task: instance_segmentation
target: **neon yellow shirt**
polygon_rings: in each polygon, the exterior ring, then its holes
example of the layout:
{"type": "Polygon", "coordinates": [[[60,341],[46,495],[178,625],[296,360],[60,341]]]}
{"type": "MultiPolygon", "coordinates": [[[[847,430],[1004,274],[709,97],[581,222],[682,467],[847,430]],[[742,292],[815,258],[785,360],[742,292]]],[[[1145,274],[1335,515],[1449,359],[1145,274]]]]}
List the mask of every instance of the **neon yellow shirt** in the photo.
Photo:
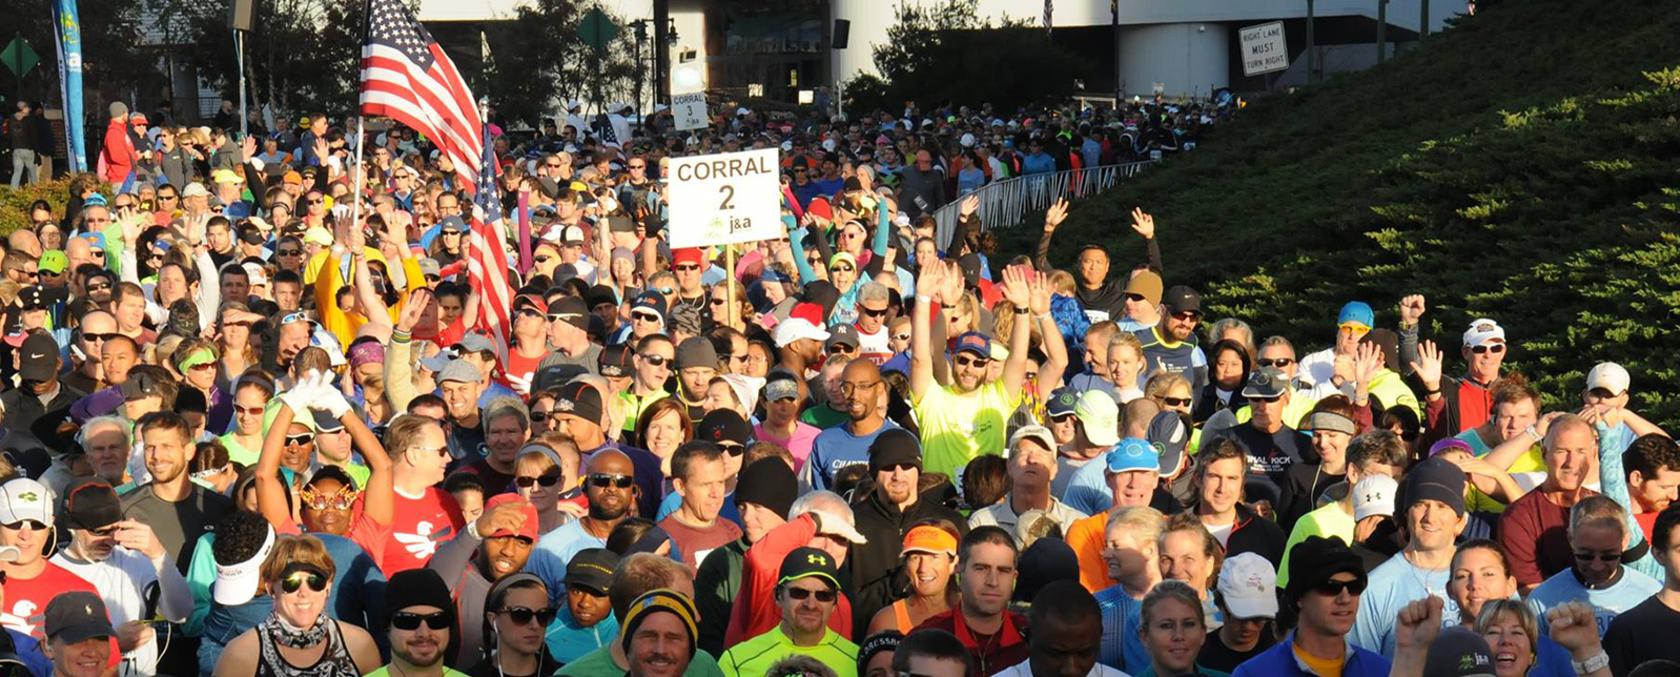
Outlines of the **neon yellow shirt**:
{"type": "Polygon", "coordinates": [[[1287,539],[1283,558],[1284,566],[1278,571],[1277,584],[1279,588],[1286,587],[1289,579],[1289,554],[1295,545],[1305,540],[1308,536],[1339,537],[1346,543],[1352,543],[1356,524],[1352,514],[1342,507],[1340,501],[1334,501],[1311,511],[1304,515],[1296,522],[1287,539]]]}
{"type": "Polygon", "coordinates": [[[764,677],[775,662],[791,655],[804,655],[815,659],[834,670],[838,677],[857,677],[857,645],[830,629],[825,629],[825,635],[817,645],[806,647],[798,646],[783,633],[779,624],[769,631],[742,642],[726,650],[717,662],[726,677],[764,677]]]}
{"type": "Polygon", "coordinates": [[[958,393],[952,386],[931,387],[913,406],[920,426],[924,472],[941,472],[954,479],[957,471],[980,454],[1001,454],[1006,445],[1007,421],[1020,402],[1021,394],[1008,392],[1000,379],[968,393],[958,393]]]}

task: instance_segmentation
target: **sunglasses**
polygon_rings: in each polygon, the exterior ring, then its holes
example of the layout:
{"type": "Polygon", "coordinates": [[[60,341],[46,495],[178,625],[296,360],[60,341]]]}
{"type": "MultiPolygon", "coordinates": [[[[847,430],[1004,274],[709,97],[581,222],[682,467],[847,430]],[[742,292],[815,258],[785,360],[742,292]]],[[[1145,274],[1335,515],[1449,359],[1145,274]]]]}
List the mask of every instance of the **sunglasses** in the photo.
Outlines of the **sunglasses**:
{"type": "Polygon", "coordinates": [[[655,367],[660,367],[665,365],[671,359],[660,355],[642,354],[640,356],[648,365],[655,367]]]}
{"type": "Polygon", "coordinates": [[[1296,362],[1293,358],[1259,358],[1256,363],[1260,367],[1271,367],[1284,368],[1296,362]]]}
{"type": "Polygon", "coordinates": [[[597,488],[609,488],[628,489],[633,483],[633,477],[628,475],[613,473],[594,473],[589,476],[589,481],[591,485],[597,488]]]}
{"type": "Polygon", "coordinates": [[[1175,407],[1181,407],[1190,406],[1192,402],[1191,398],[1184,398],[1164,397],[1160,399],[1164,405],[1175,407]]]}
{"type": "Polygon", "coordinates": [[[178,199],[178,196],[173,194],[167,195],[160,194],[157,196],[160,201],[172,201],[178,199]]]}
{"type": "Polygon", "coordinates": [[[277,256],[293,257],[302,255],[301,249],[281,249],[276,252],[277,256]]]}
{"type": "Polygon", "coordinates": [[[560,473],[550,473],[537,476],[524,476],[516,477],[514,482],[518,488],[530,488],[537,485],[544,487],[552,487],[558,484],[562,477],[560,473]]]}
{"type": "Polygon", "coordinates": [[[82,335],[84,340],[97,343],[107,341],[119,335],[115,332],[110,333],[85,333],[82,335]]]}
{"type": "Polygon", "coordinates": [[[853,272],[856,270],[853,266],[846,264],[842,264],[833,266],[833,270],[838,272],[842,271],[845,272],[853,272]]]}
{"type": "Polygon", "coordinates": [[[1199,319],[1200,313],[1196,311],[1183,311],[1181,312],[1173,313],[1172,317],[1181,321],[1194,321],[1199,319]]]}
{"type": "Polygon", "coordinates": [[[541,264],[545,264],[555,258],[551,256],[543,255],[534,257],[534,262],[541,264]]]}
{"type": "Polygon", "coordinates": [[[692,264],[685,264],[672,267],[675,272],[691,272],[700,270],[700,266],[692,264]]]}
{"type": "Polygon", "coordinates": [[[632,170],[637,169],[645,169],[646,165],[644,164],[632,164],[627,167],[632,170]]]}
{"type": "Polygon", "coordinates": [[[738,457],[743,455],[745,451],[745,446],[739,443],[719,442],[718,446],[729,455],[733,457],[738,457]]]}
{"type": "Polygon", "coordinates": [[[902,334],[896,334],[891,336],[890,338],[895,341],[908,341],[911,339],[911,335],[908,333],[904,333],[902,334]]]}
{"type": "Polygon", "coordinates": [[[785,588],[785,592],[789,598],[800,601],[805,600],[814,596],[818,602],[825,603],[833,603],[837,598],[837,592],[830,590],[823,590],[815,591],[802,588],[793,587],[785,588]]]}
{"type": "MultiPolygon", "coordinates": [[[[875,309],[859,306],[859,311],[864,315],[870,317],[884,317],[889,312],[888,308],[875,309]]],[[[907,334],[905,338],[909,338],[907,334]]]]}
{"type": "Polygon", "coordinates": [[[208,363],[202,363],[188,367],[192,371],[199,372],[212,370],[216,368],[217,364],[213,362],[208,363]]]}
{"type": "Polygon", "coordinates": [[[1505,345],[1501,343],[1491,344],[1476,346],[1470,349],[1473,354],[1484,354],[1488,353],[1499,354],[1505,352],[1505,345]]]}
{"type": "Polygon", "coordinates": [[[285,438],[285,446],[301,446],[313,443],[315,435],[311,433],[305,433],[296,435],[287,435],[285,438]]]}
{"type": "Polygon", "coordinates": [[[260,406],[254,407],[243,407],[236,405],[234,407],[235,413],[250,416],[262,416],[265,412],[265,408],[260,406]]]}
{"type": "Polygon", "coordinates": [[[101,283],[97,284],[90,284],[86,286],[86,291],[90,293],[94,292],[103,291],[111,289],[111,285],[107,283],[101,283]]]}
{"type": "Polygon", "coordinates": [[[1611,553],[1605,552],[1597,553],[1577,552],[1572,554],[1576,560],[1582,562],[1590,562],[1595,560],[1601,562],[1613,562],[1620,561],[1622,557],[1621,553],[1611,553]]]}
{"type": "Polygon", "coordinates": [[[325,576],[317,572],[297,571],[282,579],[281,588],[286,593],[296,593],[306,584],[312,592],[321,592],[325,590],[327,585],[327,580],[325,576]]]}
{"type": "Polygon", "coordinates": [[[660,323],[661,321],[658,315],[646,313],[632,313],[631,318],[636,321],[640,321],[652,323],[660,323]]]}
{"type": "Polygon", "coordinates": [[[1367,580],[1363,577],[1348,581],[1328,580],[1313,587],[1314,591],[1322,595],[1334,597],[1340,596],[1344,591],[1353,596],[1360,596],[1366,588],[1367,580]]]}
{"type": "Polygon", "coordinates": [[[1251,403],[1260,403],[1267,404],[1275,402],[1281,399],[1281,396],[1273,396],[1271,397],[1248,397],[1247,401],[1251,403]]]}
{"type": "Polygon", "coordinates": [[[5,528],[15,531],[22,530],[26,528],[37,531],[46,529],[47,527],[44,523],[36,520],[20,520],[20,521],[4,524],[5,528]]]}
{"type": "Polygon", "coordinates": [[[1146,297],[1140,294],[1133,293],[1125,294],[1125,300],[1133,302],[1142,302],[1146,300],[1146,297]]]}
{"type": "Polygon", "coordinates": [[[959,356],[954,360],[954,364],[959,367],[969,367],[986,368],[991,360],[984,358],[975,358],[964,355],[965,356],[959,356]]]}
{"type": "Polygon", "coordinates": [[[306,199],[306,203],[311,205],[318,204],[324,204],[325,199],[317,198],[306,199]]]}
{"type": "Polygon", "coordinates": [[[726,304],[727,300],[726,299],[712,298],[710,300],[710,305],[715,306],[722,306],[726,304]]]}
{"type": "Polygon", "coordinates": [[[830,354],[851,354],[857,351],[855,347],[845,344],[835,344],[828,347],[827,352],[830,354]]]}
{"type": "Polygon", "coordinates": [[[417,630],[423,622],[429,629],[441,631],[450,629],[453,619],[452,613],[445,611],[441,611],[423,615],[407,612],[397,612],[390,615],[390,625],[398,630],[411,631],[417,630]]]}
{"type": "Polygon", "coordinates": [[[512,621],[517,625],[529,625],[534,619],[541,627],[546,627],[554,620],[556,613],[555,609],[547,608],[535,610],[524,607],[509,607],[502,610],[508,617],[512,621]]]}

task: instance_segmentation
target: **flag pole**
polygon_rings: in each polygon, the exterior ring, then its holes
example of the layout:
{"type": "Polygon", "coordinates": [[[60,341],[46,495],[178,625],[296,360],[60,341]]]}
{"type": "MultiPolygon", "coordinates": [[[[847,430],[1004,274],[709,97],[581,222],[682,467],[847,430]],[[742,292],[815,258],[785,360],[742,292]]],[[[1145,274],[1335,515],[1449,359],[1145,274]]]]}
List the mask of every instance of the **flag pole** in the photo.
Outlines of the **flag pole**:
{"type": "MultiPolygon", "coordinates": [[[[351,221],[351,228],[361,228],[360,212],[363,199],[364,181],[365,173],[362,162],[364,150],[365,115],[358,111],[353,160],[351,169],[354,173],[352,178],[353,182],[351,221]]],[[[353,256],[361,252],[352,252],[353,256]]]]}

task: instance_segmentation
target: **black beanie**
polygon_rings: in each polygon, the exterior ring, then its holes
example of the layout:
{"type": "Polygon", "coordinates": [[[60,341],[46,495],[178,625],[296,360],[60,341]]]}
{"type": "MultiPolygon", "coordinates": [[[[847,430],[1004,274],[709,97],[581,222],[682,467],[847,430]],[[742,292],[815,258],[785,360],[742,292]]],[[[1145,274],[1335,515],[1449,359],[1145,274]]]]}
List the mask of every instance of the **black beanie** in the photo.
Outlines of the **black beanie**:
{"type": "Polygon", "coordinates": [[[798,493],[797,481],[792,471],[783,459],[777,456],[759,458],[741,471],[737,484],[734,500],[738,507],[741,503],[753,503],[770,509],[785,520],[798,493]]]}
{"type": "Polygon", "coordinates": [[[1290,551],[1287,565],[1291,574],[1285,593],[1289,599],[1298,600],[1305,592],[1330,580],[1334,574],[1342,572],[1352,573],[1361,578],[1366,578],[1363,562],[1339,537],[1329,538],[1318,536],[1309,536],[1290,551]]]}
{"type": "Polygon", "coordinates": [[[1078,578],[1079,568],[1076,553],[1060,538],[1038,538],[1019,555],[1018,580],[1011,599],[1017,602],[1031,602],[1042,587],[1056,580],[1074,580],[1078,578]]]}

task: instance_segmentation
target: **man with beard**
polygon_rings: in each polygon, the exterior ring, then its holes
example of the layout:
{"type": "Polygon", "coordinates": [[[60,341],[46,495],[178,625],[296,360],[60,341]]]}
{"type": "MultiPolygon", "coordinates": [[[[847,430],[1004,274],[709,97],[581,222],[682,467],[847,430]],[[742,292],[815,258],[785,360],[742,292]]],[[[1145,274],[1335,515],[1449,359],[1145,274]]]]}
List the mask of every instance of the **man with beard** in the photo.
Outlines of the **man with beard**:
{"type": "MultiPolygon", "coordinates": [[[[934,378],[934,360],[943,358],[932,347],[933,297],[919,293],[913,314],[912,351],[910,386],[912,405],[920,423],[926,470],[953,476],[979,453],[994,453],[1006,446],[1007,420],[1023,396],[1033,321],[1038,323],[1046,342],[1047,361],[1041,368],[1046,373],[1059,373],[1065,366],[1066,355],[1060,332],[1049,313],[1050,292],[1046,276],[1035,275],[1030,282],[1020,266],[1004,269],[1002,290],[1006,300],[1015,307],[1017,316],[1033,320],[1013,322],[1001,378],[987,382],[992,360],[992,340],[984,334],[969,331],[956,339],[953,351],[953,383],[941,386],[934,378]]],[[[957,266],[928,265],[917,288],[938,292],[942,303],[948,308],[954,307],[963,294],[964,274],[957,266]]]]}
{"type": "Polygon", "coordinates": [[[368,675],[368,677],[467,677],[444,665],[445,658],[453,654],[459,642],[457,623],[449,589],[437,572],[427,569],[414,569],[394,574],[387,585],[387,594],[394,600],[403,600],[404,605],[390,610],[387,623],[391,662],[368,675]]]}
{"type": "MultiPolygon", "coordinates": [[[[483,515],[463,532],[439,548],[427,567],[443,576],[447,574],[457,616],[466,619],[483,619],[488,594],[497,581],[522,571],[537,539],[538,516],[535,507],[516,494],[497,494],[487,502],[483,515]]],[[[484,623],[469,622],[462,625],[460,646],[449,662],[454,667],[470,666],[480,661],[484,639],[484,623]]]]}
{"type": "Polygon", "coordinates": [[[121,498],[123,518],[152,525],[168,556],[183,574],[192,560],[192,552],[200,537],[209,530],[214,521],[231,512],[234,506],[227,497],[191,482],[187,470],[195,451],[186,420],[177,412],[165,410],[141,416],[136,423],[144,451],[144,464],[152,480],[132,490],[121,498]]]}
{"type": "Polygon", "coordinates": [[[869,542],[853,546],[845,562],[847,575],[853,586],[853,627],[865,628],[878,611],[894,600],[902,534],[913,525],[931,519],[941,519],[957,525],[966,534],[966,523],[960,514],[942,504],[941,490],[949,491],[949,483],[942,482],[924,495],[921,490],[922,460],[920,445],[912,433],[900,429],[887,431],[876,437],[869,449],[869,467],[874,489],[853,504],[857,528],[869,542]]]}
{"type": "Polygon", "coordinates": [[[781,622],[768,631],[733,646],[720,657],[720,665],[729,677],[755,677],[766,673],[771,666],[787,656],[798,655],[811,657],[832,669],[838,676],[856,676],[858,646],[827,627],[826,620],[838,603],[840,586],[834,561],[826,552],[813,548],[800,548],[788,553],[781,566],[775,598],[781,613],[781,622]]]}
{"type": "Polygon", "coordinates": [[[870,448],[878,436],[889,430],[902,429],[886,417],[886,390],[879,367],[869,360],[854,360],[846,364],[841,376],[838,390],[848,419],[842,424],[822,431],[815,439],[802,471],[801,484],[818,490],[832,488],[835,477],[845,467],[867,463],[870,448]]]}
{"type": "Polygon", "coordinates": [[[531,555],[527,570],[541,578],[549,588],[552,603],[565,604],[563,580],[568,563],[577,552],[589,548],[605,548],[607,536],[628,516],[630,507],[635,498],[633,463],[623,452],[615,449],[605,449],[590,457],[582,478],[588,500],[588,513],[580,519],[568,523],[541,537],[531,555]]]}
{"type": "Polygon", "coordinates": [[[52,562],[94,584],[101,594],[117,628],[118,645],[123,654],[124,668],[136,674],[155,674],[160,647],[148,624],[146,595],[157,585],[157,612],[171,623],[184,623],[193,609],[193,599],[184,577],[165,558],[166,552],[148,524],[122,519],[120,501],[110,485],[96,481],[85,481],[69,489],[64,500],[64,518],[71,535],[71,544],[52,558],[52,562]]]}

